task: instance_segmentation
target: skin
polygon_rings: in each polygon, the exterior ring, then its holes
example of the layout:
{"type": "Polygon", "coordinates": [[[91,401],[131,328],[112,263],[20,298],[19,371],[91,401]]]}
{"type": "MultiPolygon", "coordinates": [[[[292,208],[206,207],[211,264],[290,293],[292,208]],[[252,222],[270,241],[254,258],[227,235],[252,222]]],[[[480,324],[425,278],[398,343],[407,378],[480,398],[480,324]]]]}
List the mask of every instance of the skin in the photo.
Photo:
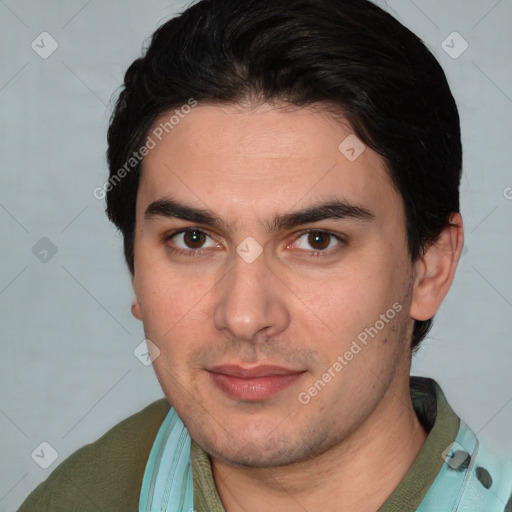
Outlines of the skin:
{"type": "Polygon", "coordinates": [[[270,106],[198,105],[153,148],[144,160],[136,208],[135,258],[133,314],[143,322],[146,336],[161,350],[153,365],[166,397],[181,417],[193,439],[210,454],[216,486],[226,511],[351,510],[374,511],[384,502],[408,471],[427,436],[414,413],[409,392],[410,342],[414,321],[433,317],[450,287],[463,243],[461,215],[452,215],[452,224],[416,263],[408,255],[402,200],[391,183],[382,158],[368,148],[353,162],[340,153],[338,146],[352,131],[349,125],[311,108],[281,110],[270,106]],[[252,402],[229,398],[213,383],[208,368],[227,363],[248,366],[271,364],[305,372],[292,385],[266,400],[252,402]],[[276,216],[329,200],[344,201],[372,212],[373,219],[346,218],[328,219],[269,232],[266,225],[276,216]],[[397,302],[402,308],[306,405],[298,399],[346,352],[364,329],[374,325],[397,302]],[[224,222],[216,228],[163,215],[144,215],[154,201],[170,198],[188,206],[210,211],[224,222]],[[235,250],[248,237],[254,238],[262,248],[261,256],[249,264],[235,250]],[[207,235],[194,238],[172,234],[182,228],[201,228],[207,235]],[[344,239],[308,237],[307,229],[328,231],[344,239]],[[172,253],[172,248],[184,251],[189,255],[172,253]]]}

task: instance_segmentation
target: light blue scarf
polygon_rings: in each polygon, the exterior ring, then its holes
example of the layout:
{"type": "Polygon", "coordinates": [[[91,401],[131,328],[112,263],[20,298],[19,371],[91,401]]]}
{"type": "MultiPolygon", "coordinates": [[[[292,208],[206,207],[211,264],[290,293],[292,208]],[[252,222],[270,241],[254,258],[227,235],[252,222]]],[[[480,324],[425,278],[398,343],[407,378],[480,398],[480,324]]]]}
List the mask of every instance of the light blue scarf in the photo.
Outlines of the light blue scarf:
{"type": "Polygon", "coordinates": [[[139,512],[193,512],[193,479],[191,465],[191,439],[183,423],[173,408],[171,408],[160,428],[151,451],[144,474],[139,503],[139,512]]]}

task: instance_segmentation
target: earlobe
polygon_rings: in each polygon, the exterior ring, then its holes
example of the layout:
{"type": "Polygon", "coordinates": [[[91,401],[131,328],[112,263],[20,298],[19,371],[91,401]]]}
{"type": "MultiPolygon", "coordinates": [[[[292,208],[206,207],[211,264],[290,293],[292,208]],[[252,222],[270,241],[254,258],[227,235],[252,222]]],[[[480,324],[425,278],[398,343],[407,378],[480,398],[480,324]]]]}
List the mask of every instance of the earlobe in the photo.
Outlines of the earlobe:
{"type": "Polygon", "coordinates": [[[137,296],[136,290],[137,290],[135,274],[131,271],[131,277],[132,287],[134,291],[134,296],[132,301],[131,310],[132,315],[137,319],[142,321],[142,318],[140,305],[139,300],[137,296]]]}
{"type": "Polygon", "coordinates": [[[143,320],[142,319],[140,308],[140,305],[136,296],[134,296],[134,298],[132,302],[131,309],[132,315],[139,320],[143,320]]]}
{"type": "Polygon", "coordinates": [[[450,218],[450,225],[444,229],[437,240],[426,250],[424,254],[414,265],[414,286],[410,314],[411,318],[418,320],[428,320],[434,316],[448,292],[452,283],[463,246],[464,240],[462,217],[459,213],[453,213],[450,218]]]}

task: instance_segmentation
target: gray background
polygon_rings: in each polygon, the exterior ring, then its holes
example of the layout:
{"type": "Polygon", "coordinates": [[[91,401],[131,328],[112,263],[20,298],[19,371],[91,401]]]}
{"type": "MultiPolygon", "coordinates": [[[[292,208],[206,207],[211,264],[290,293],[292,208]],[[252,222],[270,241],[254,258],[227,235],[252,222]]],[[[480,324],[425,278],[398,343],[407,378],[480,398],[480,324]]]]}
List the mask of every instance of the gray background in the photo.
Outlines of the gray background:
{"type": "MultiPolygon", "coordinates": [[[[109,427],[163,395],[150,367],[143,366],[132,352],[143,339],[142,326],[130,315],[131,292],[129,276],[122,257],[121,240],[106,220],[103,202],[93,198],[92,189],[103,184],[107,173],[105,154],[110,97],[120,86],[125,69],[141,53],[142,43],[158,25],[183,8],[184,3],[168,1],[74,0],[70,1],[0,0],[0,37],[1,185],[0,200],[1,237],[0,311],[2,323],[0,421],[1,440],[0,511],[14,511],[28,493],[74,450],[102,435],[109,427]],[[44,470],[30,456],[44,440],[58,452],[58,459],[44,470]],[[58,42],[58,49],[45,60],[30,46],[33,41],[47,52],[52,41],[38,37],[45,30],[58,42]]],[[[414,361],[413,373],[437,378],[456,412],[491,445],[511,448],[512,400],[511,358],[512,302],[511,236],[512,216],[512,177],[510,163],[512,104],[511,30],[512,4],[511,0],[391,0],[382,4],[427,43],[446,70],[460,109],[465,150],[464,174],[461,191],[467,242],[453,288],[438,315],[434,329],[414,361]],[[456,30],[470,46],[456,59],[443,49],[443,41],[456,30]]],[[[444,45],[453,54],[462,50],[463,40],[452,36],[444,45]]],[[[39,462],[52,455],[45,447],[40,455],[39,462]]]]}

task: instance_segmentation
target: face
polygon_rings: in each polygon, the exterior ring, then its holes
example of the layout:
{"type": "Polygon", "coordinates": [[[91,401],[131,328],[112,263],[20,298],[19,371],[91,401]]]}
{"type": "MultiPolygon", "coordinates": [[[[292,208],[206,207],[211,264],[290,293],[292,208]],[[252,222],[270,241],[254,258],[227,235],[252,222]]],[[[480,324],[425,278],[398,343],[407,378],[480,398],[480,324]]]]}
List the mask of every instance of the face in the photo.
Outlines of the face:
{"type": "Polygon", "coordinates": [[[211,454],[225,462],[260,467],[290,464],[327,451],[360,427],[377,408],[397,374],[409,375],[411,320],[410,315],[413,271],[407,249],[403,206],[380,157],[367,147],[358,157],[349,140],[338,146],[353,132],[348,125],[310,108],[285,111],[265,106],[254,109],[199,104],[163,137],[144,159],[136,209],[134,290],[136,297],[133,313],[143,321],[146,336],[160,351],[153,364],[162,389],[196,441],[211,454]]]}

